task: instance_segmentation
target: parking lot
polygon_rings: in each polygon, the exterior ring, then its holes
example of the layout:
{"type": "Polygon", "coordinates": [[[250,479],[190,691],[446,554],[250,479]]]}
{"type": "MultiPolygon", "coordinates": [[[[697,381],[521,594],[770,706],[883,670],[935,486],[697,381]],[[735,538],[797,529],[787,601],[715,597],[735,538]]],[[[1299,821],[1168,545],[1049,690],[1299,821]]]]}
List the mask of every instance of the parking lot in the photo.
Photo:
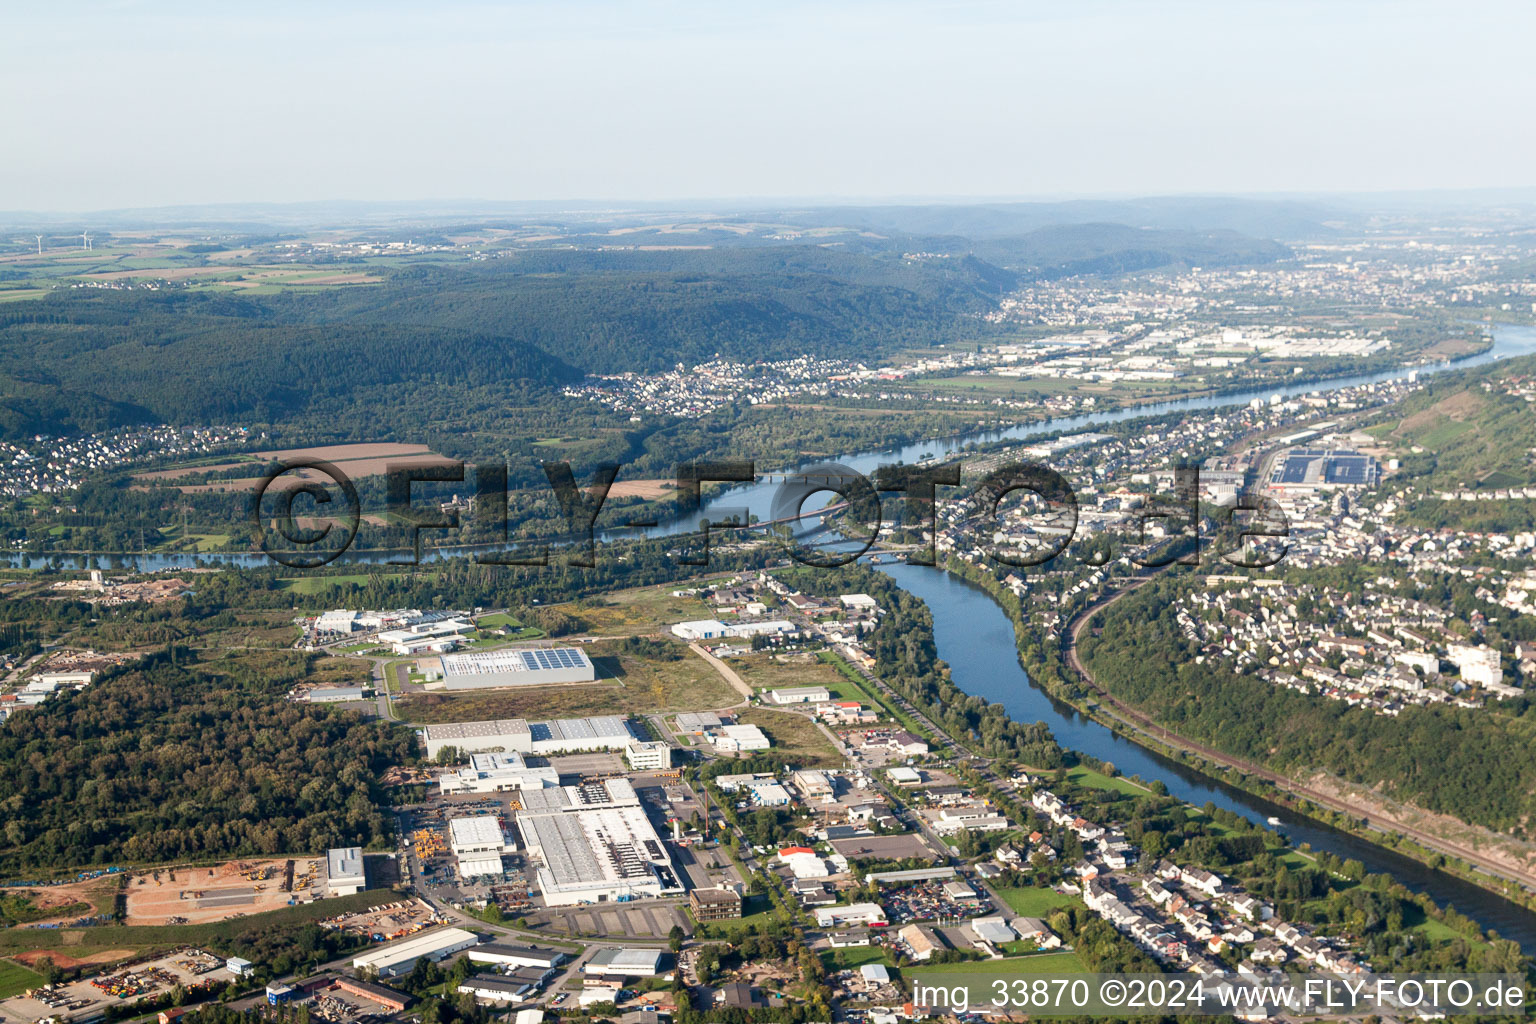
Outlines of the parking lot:
{"type": "Polygon", "coordinates": [[[882,889],[880,901],[892,926],[918,921],[948,920],[980,916],[991,911],[990,902],[974,901],[961,902],[951,899],[945,894],[943,882],[925,882],[919,884],[882,889]]]}
{"type": "Polygon", "coordinates": [[[681,903],[648,901],[642,904],[613,904],[542,909],[527,916],[530,923],[537,922],[554,931],[578,935],[628,936],[632,937],[665,939],[674,925],[681,926],[686,933],[692,934],[692,923],[681,903]]]}

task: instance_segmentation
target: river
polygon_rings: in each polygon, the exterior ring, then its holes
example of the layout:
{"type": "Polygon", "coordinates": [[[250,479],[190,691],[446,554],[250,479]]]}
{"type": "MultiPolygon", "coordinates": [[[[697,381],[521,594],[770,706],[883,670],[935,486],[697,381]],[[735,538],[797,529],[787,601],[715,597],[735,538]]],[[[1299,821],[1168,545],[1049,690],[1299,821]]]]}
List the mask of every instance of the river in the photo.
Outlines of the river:
{"type": "Polygon", "coordinates": [[[966,693],[1000,704],[1014,721],[1047,723],[1060,746],[1113,763],[1123,774],[1139,776],[1143,781],[1162,780],[1171,795],[1198,807],[1210,802],[1260,825],[1275,816],[1289,840],[1362,862],[1369,871],[1389,873],[1413,891],[1429,893],[1439,904],[1449,903],[1484,926],[1520,943],[1527,952],[1536,951],[1536,913],[1468,882],[1254,796],[1140,746],[1048,695],[1031,681],[1019,661],[1013,627],[1005,612],[984,590],[941,569],[898,563],[873,566],[926,603],[932,613],[937,653],[949,664],[955,684],[966,693]]]}

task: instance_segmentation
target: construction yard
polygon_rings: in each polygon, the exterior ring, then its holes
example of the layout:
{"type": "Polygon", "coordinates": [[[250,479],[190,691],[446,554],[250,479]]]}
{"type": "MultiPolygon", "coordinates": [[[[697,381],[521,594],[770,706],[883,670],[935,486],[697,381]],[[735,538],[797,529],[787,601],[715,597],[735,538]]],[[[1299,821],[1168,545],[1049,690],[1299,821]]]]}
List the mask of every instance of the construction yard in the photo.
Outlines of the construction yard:
{"type": "Polygon", "coordinates": [[[391,941],[408,936],[423,929],[445,921],[428,904],[418,899],[396,901],[360,911],[343,914],[321,920],[322,928],[338,930],[377,942],[391,941]]]}
{"type": "Polygon", "coordinates": [[[236,861],[215,867],[181,867],[156,870],[131,876],[126,889],[127,925],[204,924],[279,908],[293,901],[304,902],[317,898],[323,881],[320,861],[312,857],[295,860],[236,861]]]}
{"type": "Polygon", "coordinates": [[[46,1018],[73,1019],[93,1016],[111,1007],[164,993],[178,986],[194,989],[206,986],[217,989],[234,978],[222,958],[197,949],[186,948],[173,953],[123,966],[107,973],[45,989],[34,989],[31,995],[18,995],[0,1002],[0,1017],[7,1021],[33,1021],[46,1018]]]}

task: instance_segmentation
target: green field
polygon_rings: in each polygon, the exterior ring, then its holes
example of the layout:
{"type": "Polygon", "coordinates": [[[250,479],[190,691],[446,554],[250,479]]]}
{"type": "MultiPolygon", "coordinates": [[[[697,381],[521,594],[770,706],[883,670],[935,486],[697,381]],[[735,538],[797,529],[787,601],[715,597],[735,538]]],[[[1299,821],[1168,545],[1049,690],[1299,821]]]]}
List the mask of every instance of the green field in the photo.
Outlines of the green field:
{"type": "Polygon", "coordinates": [[[825,951],[821,955],[824,963],[830,969],[855,969],[867,964],[876,963],[895,967],[886,948],[878,945],[863,947],[850,947],[825,951]]]}
{"type": "Polygon", "coordinates": [[[1150,790],[1122,776],[1111,777],[1088,768],[1079,766],[1070,770],[1067,774],[1068,779],[1076,785],[1092,788],[1109,790],[1132,796],[1147,796],[1150,790]]]}
{"type": "Polygon", "coordinates": [[[8,998],[38,987],[44,983],[44,978],[21,964],[8,960],[0,960],[0,998],[8,998]]]}
{"type": "Polygon", "coordinates": [[[1074,952],[1053,952],[993,960],[961,962],[907,968],[907,974],[918,978],[931,974],[971,974],[990,978],[1048,974],[1069,974],[1088,973],[1087,968],[1074,952]]]}
{"type": "Polygon", "coordinates": [[[1021,916],[1040,918],[1044,918],[1057,909],[1074,906],[1084,906],[1077,896],[1060,894],[1049,888],[1032,888],[1009,888],[996,890],[998,894],[1008,905],[1013,912],[1021,916]]]}

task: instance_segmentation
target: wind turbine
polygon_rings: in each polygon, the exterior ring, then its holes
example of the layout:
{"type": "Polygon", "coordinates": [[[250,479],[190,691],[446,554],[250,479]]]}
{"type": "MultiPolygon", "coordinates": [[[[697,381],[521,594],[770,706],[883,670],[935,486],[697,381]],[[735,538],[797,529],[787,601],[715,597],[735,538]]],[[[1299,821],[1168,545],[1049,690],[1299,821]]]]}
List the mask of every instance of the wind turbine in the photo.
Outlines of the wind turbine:
{"type": "Polygon", "coordinates": [[[42,248],[43,235],[36,235],[37,248],[37,252],[40,257],[43,253],[43,246],[42,248]]]}
{"type": "Polygon", "coordinates": [[[85,250],[91,250],[91,236],[89,236],[87,232],[83,231],[81,234],[82,242],[82,248],[85,250]]]}

